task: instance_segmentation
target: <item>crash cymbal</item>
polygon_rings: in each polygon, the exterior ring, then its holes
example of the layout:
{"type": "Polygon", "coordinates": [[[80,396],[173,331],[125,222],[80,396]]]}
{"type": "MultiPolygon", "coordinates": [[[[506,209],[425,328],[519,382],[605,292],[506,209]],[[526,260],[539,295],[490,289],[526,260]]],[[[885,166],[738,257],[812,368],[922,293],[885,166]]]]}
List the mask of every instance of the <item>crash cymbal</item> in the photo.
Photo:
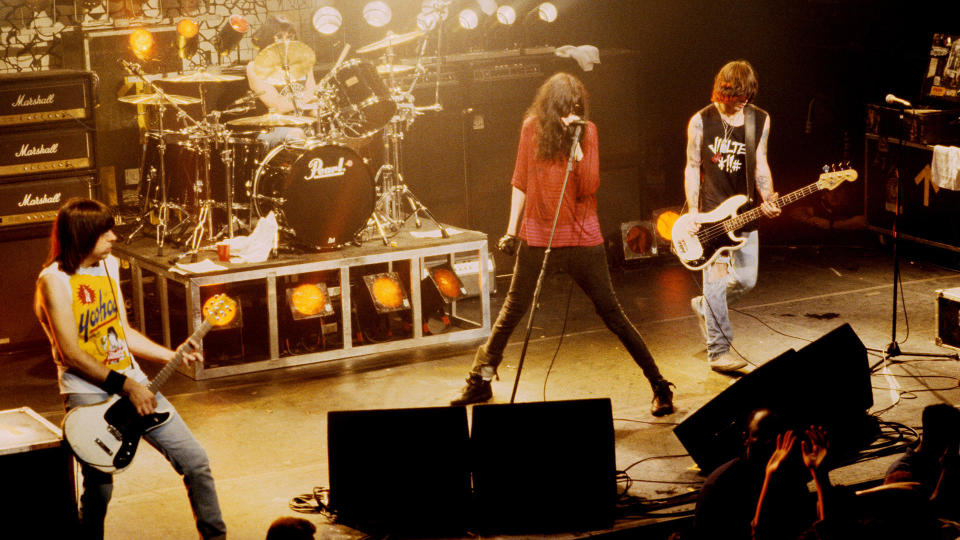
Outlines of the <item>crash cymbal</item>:
{"type": "Polygon", "coordinates": [[[395,34],[392,32],[388,32],[386,37],[357,49],[357,53],[364,53],[371,52],[399,45],[415,39],[424,35],[422,31],[418,30],[402,34],[395,34]]]}
{"type": "Polygon", "coordinates": [[[172,76],[161,79],[162,81],[180,83],[195,83],[218,82],[223,82],[240,80],[245,78],[241,76],[209,72],[201,70],[191,73],[186,73],[172,76]]]}
{"type": "Polygon", "coordinates": [[[377,66],[377,70],[381,75],[385,74],[394,73],[394,74],[403,73],[415,69],[415,66],[405,65],[394,65],[384,64],[377,66]]]}
{"type": "Polygon", "coordinates": [[[169,104],[184,105],[200,103],[200,99],[196,97],[166,94],[153,93],[155,94],[136,94],[119,97],[118,100],[122,102],[139,105],[152,105],[169,104]]]}
{"type": "Polygon", "coordinates": [[[272,83],[285,83],[284,70],[288,74],[291,81],[303,79],[312,68],[315,62],[315,52],[303,42],[283,40],[272,44],[262,49],[253,60],[253,72],[259,78],[272,83]]]}
{"type": "Polygon", "coordinates": [[[265,115],[235,119],[227,122],[227,125],[238,127],[250,126],[265,127],[291,127],[308,125],[314,122],[314,119],[307,117],[303,117],[273,113],[265,115]]]}

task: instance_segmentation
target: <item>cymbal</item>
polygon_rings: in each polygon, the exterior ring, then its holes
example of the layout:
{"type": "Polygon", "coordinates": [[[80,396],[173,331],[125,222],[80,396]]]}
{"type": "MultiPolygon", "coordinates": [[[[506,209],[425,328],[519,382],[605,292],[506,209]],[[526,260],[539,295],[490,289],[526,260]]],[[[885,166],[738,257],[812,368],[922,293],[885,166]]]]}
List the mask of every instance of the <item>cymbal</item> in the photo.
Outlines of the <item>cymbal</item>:
{"type": "Polygon", "coordinates": [[[303,79],[312,68],[315,62],[315,52],[303,42],[283,40],[272,44],[262,49],[253,60],[253,71],[256,76],[269,82],[280,83],[285,82],[284,71],[288,74],[291,81],[303,79]]]}
{"type": "Polygon", "coordinates": [[[155,94],[136,94],[119,97],[118,100],[122,102],[138,105],[151,105],[170,104],[183,105],[200,103],[200,99],[195,97],[178,95],[153,93],[155,94]]]}
{"type": "Polygon", "coordinates": [[[357,49],[357,53],[364,53],[371,52],[399,45],[415,39],[424,35],[421,30],[414,31],[402,34],[395,34],[389,31],[386,37],[357,49]]]}
{"type": "Polygon", "coordinates": [[[213,73],[201,70],[191,73],[186,73],[172,76],[160,79],[167,82],[186,83],[224,82],[244,79],[244,77],[236,75],[232,75],[220,73],[213,73]]]}
{"type": "Polygon", "coordinates": [[[273,113],[265,115],[241,118],[228,121],[226,125],[238,127],[248,126],[271,127],[289,127],[309,125],[316,120],[308,117],[303,117],[273,113]]]}
{"type": "Polygon", "coordinates": [[[384,64],[382,65],[378,65],[377,68],[378,73],[382,75],[391,73],[391,72],[395,74],[402,73],[415,69],[415,66],[405,65],[394,65],[384,64]]]}

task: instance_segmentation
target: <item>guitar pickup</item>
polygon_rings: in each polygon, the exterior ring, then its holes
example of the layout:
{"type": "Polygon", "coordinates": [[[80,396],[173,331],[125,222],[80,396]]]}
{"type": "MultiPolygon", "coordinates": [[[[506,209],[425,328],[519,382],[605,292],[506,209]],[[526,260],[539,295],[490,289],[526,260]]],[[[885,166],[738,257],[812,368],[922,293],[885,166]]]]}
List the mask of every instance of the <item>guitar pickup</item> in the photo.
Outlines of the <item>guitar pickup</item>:
{"type": "Polygon", "coordinates": [[[116,440],[121,442],[123,441],[123,437],[119,430],[116,429],[113,425],[109,424],[107,426],[107,430],[116,440]]]}
{"type": "Polygon", "coordinates": [[[112,456],[114,454],[113,453],[107,445],[102,442],[99,438],[95,438],[94,442],[108,455],[112,456]]]}

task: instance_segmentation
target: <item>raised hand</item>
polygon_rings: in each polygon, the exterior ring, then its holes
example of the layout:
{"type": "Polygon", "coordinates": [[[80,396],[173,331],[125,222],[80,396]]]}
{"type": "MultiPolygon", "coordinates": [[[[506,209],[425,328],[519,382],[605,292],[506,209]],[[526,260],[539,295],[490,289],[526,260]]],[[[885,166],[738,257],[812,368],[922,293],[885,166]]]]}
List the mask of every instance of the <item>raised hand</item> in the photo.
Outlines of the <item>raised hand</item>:
{"type": "Polygon", "coordinates": [[[778,469],[781,464],[785,461],[792,449],[796,441],[796,436],[793,430],[789,430],[784,433],[777,436],[776,448],[770,457],[766,466],[766,474],[769,476],[778,469]]]}
{"type": "Polygon", "coordinates": [[[801,443],[801,453],[804,464],[810,470],[812,474],[816,472],[822,464],[826,457],[829,446],[825,430],[822,426],[810,426],[805,432],[808,439],[801,443]]]}

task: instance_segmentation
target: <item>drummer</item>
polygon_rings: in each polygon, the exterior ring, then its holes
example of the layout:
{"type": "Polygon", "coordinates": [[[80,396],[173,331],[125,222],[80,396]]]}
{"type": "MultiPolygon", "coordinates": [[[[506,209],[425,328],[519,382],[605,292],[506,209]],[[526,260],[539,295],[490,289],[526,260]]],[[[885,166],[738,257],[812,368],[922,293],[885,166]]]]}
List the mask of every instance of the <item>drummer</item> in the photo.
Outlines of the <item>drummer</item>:
{"type": "MultiPolygon", "coordinates": [[[[246,72],[249,86],[271,113],[286,114],[295,114],[315,116],[317,106],[316,101],[317,85],[314,78],[312,61],[303,77],[287,84],[279,67],[274,74],[265,79],[258,76],[254,67],[255,60],[251,60],[247,65],[246,72]]],[[[296,29],[289,19],[281,15],[271,15],[252,37],[253,44],[261,50],[274,43],[295,41],[297,37],[296,29]]],[[[274,127],[257,137],[270,149],[288,140],[308,138],[302,127],[274,127]]]]}

